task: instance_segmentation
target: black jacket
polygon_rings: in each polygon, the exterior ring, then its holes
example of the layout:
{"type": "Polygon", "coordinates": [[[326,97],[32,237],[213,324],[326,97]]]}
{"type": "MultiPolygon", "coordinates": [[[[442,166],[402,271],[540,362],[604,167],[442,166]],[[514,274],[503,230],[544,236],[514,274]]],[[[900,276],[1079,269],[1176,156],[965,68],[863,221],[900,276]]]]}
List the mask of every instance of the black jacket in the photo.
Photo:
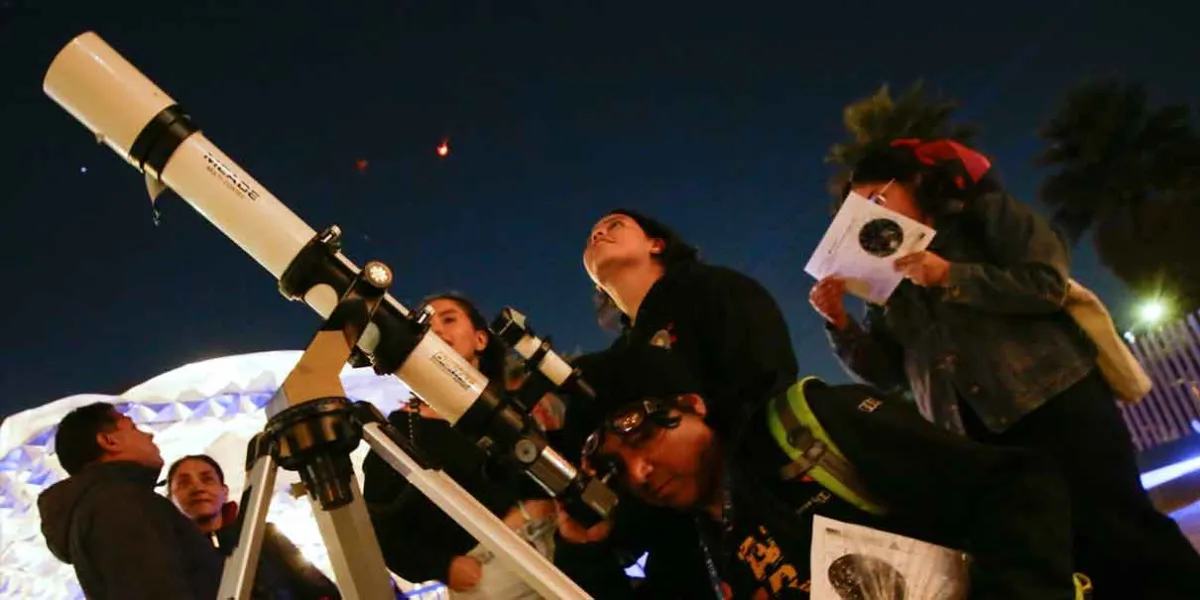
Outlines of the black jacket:
{"type": "MultiPolygon", "coordinates": [[[[303,556],[297,547],[271,523],[267,523],[264,532],[259,561],[251,594],[253,600],[339,600],[341,596],[337,586],[303,556]]],[[[215,545],[223,560],[231,554],[238,542],[237,517],[237,503],[229,502],[223,508],[223,522],[227,524],[213,534],[215,545]]]]}
{"type": "MultiPolygon", "coordinates": [[[[811,380],[804,389],[808,404],[830,438],[856,470],[870,496],[888,512],[882,517],[873,516],[827,494],[815,502],[813,491],[821,492],[819,485],[801,480],[782,481],[777,469],[789,461],[771,438],[763,412],[753,416],[733,460],[735,503],[743,506],[741,532],[764,526],[786,557],[762,573],[754,585],[771,588],[772,572],[786,562],[795,572],[808,573],[813,514],[874,527],[970,553],[972,600],[1072,600],[1073,592],[1069,503],[1064,485],[1053,466],[1025,451],[980,444],[947,432],[924,420],[909,401],[886,398],[864,385],[830,386],[811,380]]],[[[746,585],[749,559],[740,560],[735,550],[726,562],[728,578],[746,585]]],[[[748,540],[725,540],[725,547],[745,548],[748,540]]],[[[768,590],[778,597],[801,597],[782,590],[768,590]]],[[[741,589],[740,597],[748,597],[754,590],[741,589]]]]}
{"type": "Polygon", "coordinates": [[[116,599],[129,600],[169,598],[207,600],[217,596],[222,569],[222,560],[198,529],[166,498],[154,491],[158,470],[129,462],[107,462],[88,466],[79,473],[53,485],[39,496],[38,502],[43,534],[52,553],[63,562],[73,565],[84,594],[94,600],[116,599]]]}
{"type": "MultiPolygon", "coordinates": [[[[415,583],[431,580],[445,581],[451,560],[468,552],[478,544],[477,540],[374,453],[370,452],[363,461],[364,498],[368,503],[374,528],[388,568],[408,581],[415,583]]],[[[410,416],[406,411],[395,411],[388,419],[402,436],[415,438],[416,446],[422,454],[497,516],[502,517],[520,500],[549,497],[527,477],[491,465],[483,452],[445,421],[410,416]]],[[[596,599],[623,598],[628,594],[628,582],[608,544],[571,545],[560,539],[556,540],[555,565],[596,599]]]]}
{"type": "Polygon", "coordinates": [[[699,264],[669,272],[652,286],[640,306],[635,319],[623,319],[625,326],[621,336],[613,345],[650,344],[671,349],[686,360],[692,372],[699,377],[715,423],[738,424],[753,407],[753,401],[770,398],[785,390],[797,380],[799,372],[788,326],[775,300],[760,283],[736,271],[723,267],[699,264]]]}
{"type": "MultiPolygon", "coordinates": [[[[363,461],[364,497],[371,509],[372,520],[388,567],[403,578],[415,583],[430,580],[444,580],[452,558],[465,554],[479,542],[372,451],[363,461]]],[[[405,437],[414,437],[417,448],[495,515],[502,516],[515,504],[521,495],[511,480],[492,482],[485,476],[486,456],[464,436],[455,431],[446,421],[419,417],[400,410],[389,415],[389,422],[405,437]]]]}
{"type": "MultiPolygon", "coordinates": [[[[782,392],[797,380],[799,371],[787,324],[774,298],[760,283],[745,275],[725,267],[699,264],[671,271],[654,284],[639,307],[635,320],[623,319],[625,328],[613,347],[645,343],[667,348],[683,357],[700,381],[713,424],[722,435],[734,435],[761,400],[782,392]]],[[[650,507],[624,494],[612,541],[634,558],[649,550],[645,580],[638,593],[645,598],[703,598],[711,594],[702,568],[703,558],[698,547],[691,518],[669,510],[650,507]]],[[[572,423],[571,406],[567,409],[567,422],[572,423]]],[[[571,447],[571,457],[579,457],[578,451],[571,447]]]]}

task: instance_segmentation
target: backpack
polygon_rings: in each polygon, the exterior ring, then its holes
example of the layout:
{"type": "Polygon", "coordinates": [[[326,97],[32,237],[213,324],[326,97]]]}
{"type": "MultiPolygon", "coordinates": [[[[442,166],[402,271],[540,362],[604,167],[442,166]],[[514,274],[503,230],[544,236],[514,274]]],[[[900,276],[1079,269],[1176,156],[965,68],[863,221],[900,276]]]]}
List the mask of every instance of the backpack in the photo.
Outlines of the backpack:
{"type": "MultiPolygon", "coordinates": [[[[767,417],[768,430],[779,447],[792,461],[780,469],[779,475],[786,481],[808,476],[842,499],[871,514],[882,515],[886,513],[885,508],[870,497],[853,467],[831,439],[813,413],[805,396],[805,387],[811,381],[821,381],[815,377],[806,377],[770,402],[767,417]]],[[[1093,591],[1090,579],[1081,572],[1073,575],[1076,600],[1091,600],[1093,591]]]]}
{"type": "Polygon", "coordinates": [[[771,401],[767,416],[768,429],[778,446],[792,461],[780,469],[780,476],[786,481],[808,476],[831,492],[860,509],[872,514],[881,515],[885,513],[884,508],[867,494],[865,486],[853,468],[813,414],[805,396],[805,387],[810,382],[821,380],[808,376],[771,401]]]}

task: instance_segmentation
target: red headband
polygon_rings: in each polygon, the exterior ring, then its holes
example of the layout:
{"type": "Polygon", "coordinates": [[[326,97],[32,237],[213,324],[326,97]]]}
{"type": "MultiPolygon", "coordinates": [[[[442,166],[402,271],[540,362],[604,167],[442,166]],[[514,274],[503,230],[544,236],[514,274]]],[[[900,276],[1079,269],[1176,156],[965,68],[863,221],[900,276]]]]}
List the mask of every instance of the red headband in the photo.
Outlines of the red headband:
{"type": "Polygon", "coordinates": [[[985,156],[955,141],[946,139],[924,142],[919,139],[910,138],[894,140],[890,146],[910,148],[921,162],[927,165],[935,165],[949,161],[958,160],[962,165],[973,183],[978,183],[991,168],[991,163],[985,156]]]}

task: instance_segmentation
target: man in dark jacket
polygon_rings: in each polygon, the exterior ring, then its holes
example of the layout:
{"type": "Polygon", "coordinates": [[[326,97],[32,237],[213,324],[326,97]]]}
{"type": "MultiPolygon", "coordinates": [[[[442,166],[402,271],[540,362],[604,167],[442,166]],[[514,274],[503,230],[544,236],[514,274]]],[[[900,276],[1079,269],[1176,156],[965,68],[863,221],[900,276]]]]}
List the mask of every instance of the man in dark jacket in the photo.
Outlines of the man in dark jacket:
{"type": "MultiPolygon", "coordinates": [[[[739,439],[711,428],[705,419],[710,413],[684,361],[671,352],[647,346],[602,352],[581,362],[599,397],[588,412],[596,429],[585,448],[585,463],[650,504],[693,514],[714,597],[758,598],[807,598],[815,574],[809,574],[814,514],[918,539],[967,554],[972,599],[1069,600],[1078,596],[1072,577],[1068,502],[1060,479],[1025,452],[976,444],[926,423],[907,403],[887,399],[865,386],[829,386],[814,379],[803,380],[753,414],[739,439]]],[[[563,536],[578,542],[604,538],[607,523],[586,531],[570,521],[559,524],[563,536]]]]}
{"type": "Polygon", "coordinates": [[[130,600],[170,598],[179,600],[216,598],[222,570],[221,560],[197,529],[169,500],[153,491],[164,460],[150,433],[139,430],[129,418],[118,413],[110,403],[96,403],[76,409],[62,419],[55,435],[56,454],[69,477],[45,490],[38,499],[43,534],[51,551],[59,559],[73,566],[85,596],[95,600],[117,599],[130,600]]]}

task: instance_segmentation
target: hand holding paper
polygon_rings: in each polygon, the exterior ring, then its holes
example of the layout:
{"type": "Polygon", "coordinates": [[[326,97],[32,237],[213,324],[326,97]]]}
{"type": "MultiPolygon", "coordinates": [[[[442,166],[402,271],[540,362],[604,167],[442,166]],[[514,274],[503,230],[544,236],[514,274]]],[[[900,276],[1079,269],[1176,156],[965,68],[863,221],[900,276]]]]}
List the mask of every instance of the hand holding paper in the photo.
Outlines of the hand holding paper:
{"type": "MultiPolygon", "coordinates": [[[[924,224],[870,201],[857,193],[851,192],[836,215],[804,270],[818,280],[833,276],[845,279],[847,291],[874,304],[883,305],[906,275],[897,270],[895,263],[898,258],[924,251],[932,240],[936,232],[924,224]]],[[[928,263],[919,258],[918,266],[925,267],[928,263]]],[[[942,260],[935,255],[930,255],[933,259],[942,260]]]]}
{"type": "Polygon", "coordinates": [[[944,285],[948,277],[950,263],[935,253],[927,251],[921,251],[898,258],[894,264],[896,269],[904,277],[923,287],[935,287],[944,285]]]}

